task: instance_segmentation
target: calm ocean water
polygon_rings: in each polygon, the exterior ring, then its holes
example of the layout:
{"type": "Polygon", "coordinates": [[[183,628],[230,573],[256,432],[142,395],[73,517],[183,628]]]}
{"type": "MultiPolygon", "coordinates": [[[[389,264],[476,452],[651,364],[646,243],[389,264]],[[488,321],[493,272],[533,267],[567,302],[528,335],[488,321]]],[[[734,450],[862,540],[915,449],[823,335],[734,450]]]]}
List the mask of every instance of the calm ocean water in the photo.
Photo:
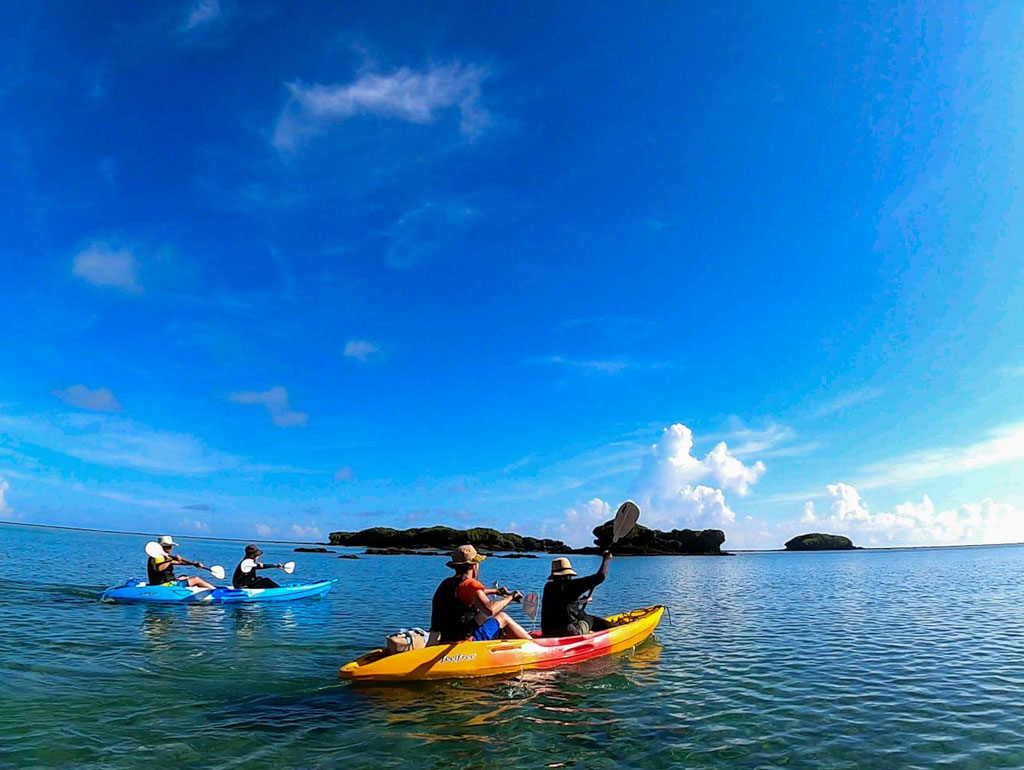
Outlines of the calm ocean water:
{"type": "MultiPolygon", "coordinates": [[[[597,591],[595,607],[609,612],[659,602],[671,606],[674,625],[663,622],[655,638],[626,656],[604,659],[556,672],[528,672],[517,678],[367,688],[341,684],[335,676],[340,664],[375,646],[396,627],[426,623],[430,593],[446,572],[441,559],[421,557],[364,557],[356,561],[293,553],[287,546],[266,546],[267,560],[297,560],[296,578],[338,577],[340,582],[328,599],[262,608],[108,606],[94,601],[97,590],[143,572],[145,538],[0,526],[0,767],[355,768],[387,767],[738,768],[1024,768],[1024,547],[806,554],[744,554],[730,558],[623,558],[613,561],[611,581],[597,591]]],[[[482,576],[528,590],[541,588],[548,560],[488,560],[482,576]]],[[[232,568],[240,557],[240,544],[183,539],[182,554],[232,568]]],[[[579,557],[576,563],[596,568],[597,558],[579,557]]]]}

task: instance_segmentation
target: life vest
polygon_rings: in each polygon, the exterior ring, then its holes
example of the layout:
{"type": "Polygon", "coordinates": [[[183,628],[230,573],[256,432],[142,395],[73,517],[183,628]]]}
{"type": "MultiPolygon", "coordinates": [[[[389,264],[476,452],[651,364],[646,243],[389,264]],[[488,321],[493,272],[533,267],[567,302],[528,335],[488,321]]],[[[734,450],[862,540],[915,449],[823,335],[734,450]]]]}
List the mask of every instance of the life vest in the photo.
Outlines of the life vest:
{"type": "Polygon", "coordinates": [[[431,630],[439,633],[440,642],[455,642],[462,641],[472,636],[477,627],[475,609],[466,605],[457,595],[458,589],[467,576],[463,575],[455,575],[442,581],[435,592],[432,601],[431,630]]]}
{"type": "Polygon", "coordinates": [[[156,568],[158,565],[168,561],[170,557],[161,557],[157,558],[149,557],[147,563],[148,581],[150,585],[159,585],[167,582],[171,582],[175,581],[174,566],[173,564],[161,571],[156,568]]]}

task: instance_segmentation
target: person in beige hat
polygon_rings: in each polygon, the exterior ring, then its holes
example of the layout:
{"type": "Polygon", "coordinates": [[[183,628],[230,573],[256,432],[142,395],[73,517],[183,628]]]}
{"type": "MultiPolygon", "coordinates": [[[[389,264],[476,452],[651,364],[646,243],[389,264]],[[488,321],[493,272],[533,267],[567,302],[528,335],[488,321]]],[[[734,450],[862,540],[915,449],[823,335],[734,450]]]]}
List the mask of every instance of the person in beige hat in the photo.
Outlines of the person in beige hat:
{"type": "Polygon", "coordinates": [[[607,578],[611,555],[610,550],[604,554],[598,573],[580,578],[568,558],[562,557],[553,559],[549,578],[543,590],[541,617],[542,635],[546,637],[557,637],[578,635],[608,629],[609,625],[604,619],[587,614],[585,604],[580,601],[584,594],[603,582],[607,578]]]}
{"type": "Polygon", "coordinates": [[[442,643],[456,642],[465,640],[484,641],[498,638],[502,633],[506,637],[525,639],[531,638],[527,631],[503,611],[512,601],[521,601],[522,595],[520,591],[509,592],[503,588],[487,589],[478,579],[481,564],[487,557],[478,553],[473,545],[463,545],[455,549],[446,565],[455,571],[454,575],[443,580],[436,590],[432,600],[431,633],[442,643]],[[488,597],[496,595],[500,598],[492,600],[488,597]]]}
{"type": "Polygon", "coordinates": [[[149,584],[169,586],[179,584],[207,589],[212,589],[216,587],[198,576],[176,576],[174,572],[174,565],[190,565],[204,568],[201,562],[190,562],[177,555],[172,554],[172,550],[177,544],[170,535],[159,536],[157,541],[165,553],[163,557],[149,557],[147,561],[147,575],[149,584]]]}

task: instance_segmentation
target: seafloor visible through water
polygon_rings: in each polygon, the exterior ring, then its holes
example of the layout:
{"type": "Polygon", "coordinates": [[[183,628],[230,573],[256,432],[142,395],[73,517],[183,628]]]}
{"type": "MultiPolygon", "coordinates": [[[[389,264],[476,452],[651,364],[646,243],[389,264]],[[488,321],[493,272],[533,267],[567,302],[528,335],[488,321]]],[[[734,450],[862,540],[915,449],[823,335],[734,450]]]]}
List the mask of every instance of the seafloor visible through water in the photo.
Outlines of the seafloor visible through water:
{"type": "MultiPolygon", "coordinates": [[[[98,590],[144,572],[143,537],[0,526],[0,767],[77,768],[519,768],[960,768],[1024,768],[1024,548],[1016,547],[615,559],[609,580],[595,595],[595,610],[615,611],[658,602],[673,610],[650,641],[630,653],[552,672],[527,672],[518,677],[403,686],[354,686],[337,681],[337,667],[373,647],[397,627],[426,624],[431,590],[447,573],[440,558],[395,556],[347,560],[267,545],[266,561],[297,560],[296,580],[336,576],[340,582],[325,600],[274,606],[224,607],[105,606],[94,600],[98,590]]],[[[543,559],[486,561],[482,579],[539,591],[549,562],[543,559]]],[[[242,555],[240,544],[186,539],[181,553],[232,569],[242,555]]],[[[596,557],[577,557],[577,568],[597,568],[596,557]]]]}

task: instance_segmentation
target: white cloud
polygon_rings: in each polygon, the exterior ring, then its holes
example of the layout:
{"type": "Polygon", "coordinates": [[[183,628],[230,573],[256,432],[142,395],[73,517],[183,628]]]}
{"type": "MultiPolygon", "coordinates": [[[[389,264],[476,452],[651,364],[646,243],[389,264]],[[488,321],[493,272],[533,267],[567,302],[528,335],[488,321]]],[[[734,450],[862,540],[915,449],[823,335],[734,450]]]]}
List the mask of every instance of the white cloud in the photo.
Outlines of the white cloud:
{"type": "Polygon", "coordinates": [[[880,396],[884,392],[879,388],[863,388],[858,390],[840,394],[820,404],[812,409],[809,416],[813,418],[819,418],[843,411],[847,409],[874,399],[880,396]]]}
{"type": "Polygon", "coordinates": [[[10,514],[11,510],[5,499],[5,494],[9,489],[9,485],[7,481],[0,476],[0,514],[5,516],[10,514]]]}
{"type": "Polygon", "coordinates": [[[192,533],[203,534],[210,532],[210,527],[206,522],[196,519],[183,519],[178,523],[182,529],[192,533]]]}
{"type": "Polygon", "coordinates": [[[293,524],[290,530],[294,536],[306,541],[323,541],[323,533],[315,524],[308,526],[293,524]]]}
{"type": "Polygon", "coordinates": [[[273,145],[282,150],[293,150],[306,138],[333,124],[342,122],[359,114],[367,114],[419,124],[433,123],[443,114],[456,109],[460,116],[460,130],[464,135],[473,136],[481,132],[491,122],[488,113],[480,104],[481,84],[488,73],[480,67],[455,63],[417,72],[404,67],[387,74],[365,73],[351,83],[339,85],[288,83],[290,100],[278,120],[273,136],[273,145]]]}
{"type": "Polygon", "coordinates": [[[752,465],[746,465],[729,451],[726,442],[721,441],[701,461],[692,455],[693,441],[692,431],[683,424],[674,424],[664,430],[661,439],[653,446],[645,459],[639,478],[634,486],[640,494],[648,498],[654,503],[671,500],[678,496],[681,489],[698,481],[710,478],[723,488],[745,496],[767,468],[759,460],[752,465]]]}
{"type": "Polygon", "coordinates": [[[336,471],[334,475],[334,480],[350,480],[354,478],[355,474],[354,470],[350,465],[346,465],[336,471]]]}
{"type": "Polygon", "coordinates": [[[365,340],[349,340],[346,344],[344,350],[344,355],[364,363],[367,362],[368,358],[373,355],[379,353],[379,349],[377,345],[365,340]]]}
{"type": "Polygon", "coordinates": [[[1015,423],[1002,426],[989,432],[990,438],[967,446],[937,448],[913,452],[862,467],[856,483],[859,488],[871,488],[888,486],[977,470],[1012,462],[1024,460],[1024,423],[1015,423]]]}
{"type": "Polygon", "coordinates": [[[73,274],[94,285],[114,287],[132,293],[140,293],[142,289],[138,281],[136,260],[132,250],[128,247],[115,245],[105,241],[96,240],[92,242],[73,257],[73,274]]]}
{"type": "Polygon", "coordinates": [[[92,390],[80,384],[70,386],[64,390],[53,391],[53,395],[68,405],[82,409],[104,412],[113,412],[120,411],[122,407],[110,389],[103,387],[92,390]]]}
{"type": "Polygon", "coordinates": [[[556,355],[539,358],[531,359],[529,363],[555,364],[587,371],[608,374],[618,374],[631,365],[626,361],[610,359],[574,359],[556,355]]]}
{"type": "Polygon", "coordinates": [[[221,9],[219,0],[199,0],[191,6],[187,15],[184,26],[185,30],[194,30],[205,26],[215,21],[221,15],[221,9]]]}
{"type": "Polygon", "coordinates": [[[306,426],[308,417],[307,413],[291,410],[287,390],[282,386],[277,385],[266,391],[242,391],[234,392],[228,397],[235,403],[251,405],[261,405],[266,407],[275,425],[282,427],[306,426]]]}
{"type": "Polygon", "coordinates": [[[145,425],[121,418],[98,414],[74,413],[35,419],[0,414],[0,431],[26,442],[95,464],[158,473],[193,475],[236,468],[242,464],[240,458],[212,449],[193,435],[155,430],[145,425]]]}
{"type": "Polygon", "coordinates": [[[272,528],[268,525],[264,524],[255,524],[255,530],[258,535],[262,537],[266,537],[270,536],[272,532],[272,528]]]}
{"type": "Polygon", "coordinates": [[[920,503],[906,502],[895,506],[891,512],[871,512],[855,487],[844,483],[827,485],[828,499],[825,513],[815,513],[813,502],[806,503],[801,521],[826,532],[849,536],[857,545],[878,546],[898,546],[984,544],[1024,541],[1024,510],[987,498],[977,503],[964,503],[957,508],[938,510],[928,495],[923,495],[920,503]]]}
{"type": "MultiPolygon", "coordinates": [[[[693,436],[689,428],[681,424],[674,424],[664,430],[660,440],[649,449],[631,489],[631,496],[642,510],[642,524],[661,529],[694,528],[724,528],[735,523],[736,515],[726,501],[725,492],[731,491],[745,496],[766,470],[760,461],[747,465],[733,455],[724,441],[719,442],[702,460],[692,456],[693,436]],[[718,486],[701,485],[702,480],[710,480],[718,486]]],[[[611,507],[599,498],[595,498],[585,505],[568,509],[561,521],[548,523],[546,530],[554,536],[560,536],[571,544],[589,542],[590,530],[598,524],[612,518],[611,507]]]]}

